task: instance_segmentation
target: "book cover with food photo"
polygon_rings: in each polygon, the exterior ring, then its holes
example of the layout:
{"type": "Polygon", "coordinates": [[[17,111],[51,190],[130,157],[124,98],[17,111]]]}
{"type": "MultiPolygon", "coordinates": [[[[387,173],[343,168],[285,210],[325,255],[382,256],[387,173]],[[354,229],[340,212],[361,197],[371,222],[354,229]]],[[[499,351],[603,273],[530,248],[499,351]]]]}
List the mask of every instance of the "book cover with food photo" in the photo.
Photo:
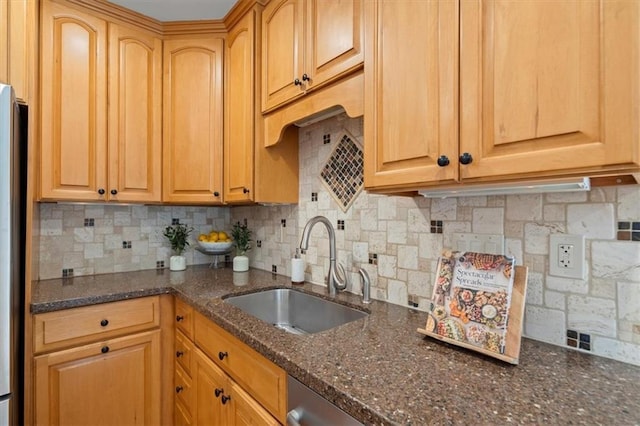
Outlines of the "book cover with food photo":
{"type": "Polygon", "coordinates": [[[455,341],[462,342],[483,350],[499,354],[505,354],[507,325],[514,279],[515,259],[507,256],[472,252],[449,252],[439,258],[432,298],[431,307],[425,328],[427,332],[455,341]]]}

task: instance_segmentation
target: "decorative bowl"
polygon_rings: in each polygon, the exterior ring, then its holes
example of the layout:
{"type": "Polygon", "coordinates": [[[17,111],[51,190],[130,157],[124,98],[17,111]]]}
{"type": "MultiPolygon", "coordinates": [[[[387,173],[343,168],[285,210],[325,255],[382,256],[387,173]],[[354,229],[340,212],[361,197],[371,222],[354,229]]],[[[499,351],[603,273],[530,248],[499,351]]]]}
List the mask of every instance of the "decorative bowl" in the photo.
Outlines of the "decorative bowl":
{"type": "Polygon", "coordinates": [[[198,241],[198,245],[205,251],[210,252],[225,252],[232,248],[233,243],[232,241],[226,242],[210,242],[198,241]]]}

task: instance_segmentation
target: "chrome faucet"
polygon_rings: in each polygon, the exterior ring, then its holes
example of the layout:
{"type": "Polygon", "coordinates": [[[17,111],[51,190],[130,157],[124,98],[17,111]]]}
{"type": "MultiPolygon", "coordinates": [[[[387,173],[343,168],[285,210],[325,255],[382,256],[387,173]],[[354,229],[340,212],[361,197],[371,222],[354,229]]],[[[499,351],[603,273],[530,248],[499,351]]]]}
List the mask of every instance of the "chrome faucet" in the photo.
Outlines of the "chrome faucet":
{"type": "Polygon", "coordinates": [[[336,252],[335,231],[330,221],[325,216],[315,216],[308,221],[304,228],[300,246],[300,250],[307,250],[311,231],[314,225],[320,222],[326,226],[329,235],[330,253],[329,252],[330,260],[329,273],[328,280],[329,294],[333,297],[337,295],[337,291],[341,291],[347,288],[349,280],[343,266],[336,262],[336,252]]]}
{"type": "Polygon", "coordinates": [[[360,267],[359,272],[362,283],[362,294],[363,298],[362,303],[367,304],[371,303],[370,292],[370,278],[367,272],[367,271],[360,267]]]}

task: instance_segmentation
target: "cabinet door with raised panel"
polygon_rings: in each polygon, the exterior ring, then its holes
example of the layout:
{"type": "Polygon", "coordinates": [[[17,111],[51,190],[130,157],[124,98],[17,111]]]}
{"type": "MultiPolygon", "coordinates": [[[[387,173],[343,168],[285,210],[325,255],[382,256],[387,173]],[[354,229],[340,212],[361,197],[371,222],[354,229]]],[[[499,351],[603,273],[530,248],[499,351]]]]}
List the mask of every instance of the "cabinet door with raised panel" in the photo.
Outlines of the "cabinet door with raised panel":
{"type": "Polygon", "coordinates": [[[196,388],[195,392],[196,396],[195,407],[195,419],[194,423],[200,425],[211,425],[228,424],[226,405],[231,393],[231,389],[229,381],[225,373],[202,353],[196,350],[194,359],[195,363],[194,380],[196,388]]]}
{"type": "Polygon", "coordinates": [[[273,0],[265,8],[262,14],[262,111],[269,110],[304,93],[300,88],[304,72],[304,2],[300,0],[273,0]]]}
{"type": "Polygon", "coordinates": [[[364,46],[363,17],[363,0],[343,0],[337,1],[315,0],[309,0],[307,5],[306,50],[305,71],[311,78],[309,86],[316,86],[333,79],[345,72],[358,67],[363,63],[364,46]]]}
{"type": "Polygon", "coordinates": [[[150,33],[110,23],[109,28],[109,149],[109,178],[108,195],[110,199],[122,201],[161,202],[162,94],[162,40],[150,33]]]}
{"type": "Polygon", "coordinates": [[[427,182],[450,182],[457,179],[457,95],[458,91],[457,70],[457,34],[458,12],[456,2],[444,1],[365,1],[366,52],[365,57],[365,136],[365,184],[367,188],[386,188],[419,186],[427,182]]]}
{"type": "Polygon", "coordinates": [[[223,44],[221,39],[213,38],[195,38],[193,39],[172,39],[164,41],[163,121],[163,201],[175,203],[197,203],[218,204],[222,203],[222,185],[223,105],[222,66],[223,44]]]}
{"type": "Polygon", "coordinates": [[[106,108],[107,104],[106,91],[107,25],[105,21],[49,1],[42,1],[41,40],[41,139],[40,160],[41,195],[43,199],[59,199],[92,200],[104,199],[107,187],[106,159],[107,149],[106,108]]]}
{"type": "Polygon", "coordinates": [[[229,31],[226,42],[225,51],[225,125],[224,148],[224,200],[228,203],[252,201],[254,192],[253,178],[254,168],[255,118],[256,111],[255,83],[255,30],[256,18],[255,11],[251,10],[229,31]]]}
{"type": "Polygon", "coordinates": [[[640,14],[640,1],[625,1],[525,0],[519,1],[498,0],[494,1],[461,1],[460,94],[460,148],[472,156],[471,164],[460,166],[461,177],[465,179],[531,175],[536,176],[621,168],[640,163],[637,134],[638,123],[637,108],[640,97],[638,70],[640,63],[638,21],[640,14]]]}
{"type": "Polygon", "coordinates": [[[103,425],[126,424],[135,425],[160,424],[160,329],[38,356],[34,358],[34,369],[36,425],[68,425],[79,424],[103,425]]]}
{"type": "Polygon", "coordinates": [[[280,424],[273,416],[258,403],[236,383],[231,382],[231,398],[227,403],[229,412],[227,414],[230,418],[228,423],[238,426],[265,425],[276,426],[280,424]]]}

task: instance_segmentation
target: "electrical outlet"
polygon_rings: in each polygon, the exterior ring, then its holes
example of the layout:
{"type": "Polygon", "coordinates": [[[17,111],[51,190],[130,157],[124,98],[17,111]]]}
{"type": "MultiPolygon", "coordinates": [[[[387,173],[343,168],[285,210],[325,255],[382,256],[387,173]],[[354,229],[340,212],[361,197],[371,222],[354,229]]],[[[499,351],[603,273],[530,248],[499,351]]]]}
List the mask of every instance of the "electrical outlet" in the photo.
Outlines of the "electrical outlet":
{"type": "Polygon", "coordinates": [[[549,271],[550,275],[568,278],[585,279],[585,238],[581,235],[555,234],[550,236],[549,259],[549,271]]]}

